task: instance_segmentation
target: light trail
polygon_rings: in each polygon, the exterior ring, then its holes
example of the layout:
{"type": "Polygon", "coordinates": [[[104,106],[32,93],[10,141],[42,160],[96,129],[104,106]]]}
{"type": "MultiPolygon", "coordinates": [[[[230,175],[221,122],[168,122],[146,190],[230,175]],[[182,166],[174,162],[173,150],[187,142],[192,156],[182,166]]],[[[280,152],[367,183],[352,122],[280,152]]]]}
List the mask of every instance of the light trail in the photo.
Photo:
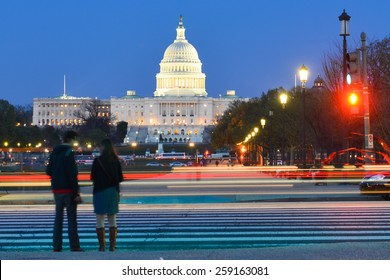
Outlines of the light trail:
{"type": "MultiPolygon", "coordinates": [[[[215,184],[211,185],[205,184],[188,184],[184,185],[169,185],[166,187],[171,188],[195,188],[193,187],[200,188],[214,188],[218,187],[229,188],[237,188],[237,185],[229,185],[215,184]]],[[[256,185],[251,184],[251,185],[240,184],[239,187],[242,188],[261,188],[276,187],[291,188],[295,185],[291,184],[274,184],[260,185],[256,184],[256,185]]]]}

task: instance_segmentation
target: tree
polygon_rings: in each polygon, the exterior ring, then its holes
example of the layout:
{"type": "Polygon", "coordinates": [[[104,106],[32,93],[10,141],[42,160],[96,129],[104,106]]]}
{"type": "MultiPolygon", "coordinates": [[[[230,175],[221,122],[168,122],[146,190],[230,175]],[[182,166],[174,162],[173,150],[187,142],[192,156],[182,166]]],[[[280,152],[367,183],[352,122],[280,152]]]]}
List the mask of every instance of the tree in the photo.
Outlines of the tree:
{"type": "Polygon", "coordinates": [[[10,143],[15,141],[15,136],[16,118],[16,114],[14,106],[9,103],[8,101],[4,100],[0,100],[0,145],[2,146],[4,142],[6,142],[10,143]]]}
{"type": "Polygon", "coordinates": [[[31,145],[36,145],[40,143],[45,146],[44,140],[42,136],[41,130],[36,126],[16,126],[15,129],[15,140],[13,144],[14,148],[19,142],[23,148],[24,147],[29,143],[33,144],[31,145]]]}
{"type": "Polygon", "coordinates": [[[91,129],[87,131],[86,130],[85,134],[81,135],[82,140],[86,143],[88,143],[92,145],[92,147],[99,147],[102,140],[105,140],[103,139],[107,138],[107,134],[105,134],[102,130],[98,129],[91,129]]]}
{"type": "Polygon", "coordinates": [[[116,130],[113,136],[113,139],[114,143],[118,144],[119,143],[123,143],[123,141],[127,133],[128,123],[123,121],[117,123],[116,130]]]}
{"type": "Polygon", "coordinates": [[[61,143],[60,135],[60,131],[52,126],[46,126],[42,128],[41,129],[41,134],[46,147],[54,147],[59,144],[61,143]]]}
{"type": "Polygon", "coordinates": [[[82,142],[87,143],[98,143],[101,141],[97,141],[88,135],[97,135],[99,139],[103,137],[104,139],[110,136],[111,125],[110,124],[112,120],[108,113],[104,113],[105,110],[102,110],[104,104],[101,100],[95,99],[88,99],[83,102],[79,110],[74,113],[74,115],[83,120],[82,125],[78,127],[79,134],[82,142]]]}
{"type": "Polygon", "coordinates": [[[23,126],[24,125],[25,125],[29,126],[32,122],[33,110],[32,105],[28,105],[24,106],[15,106],[16,118],[17,125],[18,124],[23,126]]]}
{"type": "Polygon", "coordinates": [[[279,94],[286,91],[282,88],[279,88],[270,90],[259,98],[253,98],[248,101],[236,101],[230,105],[228,109],[220,119],[212,135],[212,143],[215,148],[223,148],[228,146],[232,149],[236,149],[236,144],[242,142],[248,134],[256,127],[260,128],[257,143],[262,145],[267,149],[274,152],[283,145],[283,121],[285,124],[286,139],[288,139],[287,146],[294,147],[300,144],[300,133],[298,121],[300,100],[300,97],[295,96],[293,92],[289,92],[289,105],[283,110],[279,100],[279,94]],[[266,126],[261,129],[260,119],[264,117],[267,121],[266,126]],[[272,115],[269,114],[272,110],[272,115]]]}
{"type": "Polygon", "coordinates": [[[370,109],[371,127],[373,134],[383,139],[389,144],[390,142],[390,121],[389,123],[390,115],[390,98],[389,94],[390,90],[390,37],[387,37],[381,41],[375,41],[369,44],[367,48],[368,64],[368,72],[370,99],[371,108],[370,109]]]}

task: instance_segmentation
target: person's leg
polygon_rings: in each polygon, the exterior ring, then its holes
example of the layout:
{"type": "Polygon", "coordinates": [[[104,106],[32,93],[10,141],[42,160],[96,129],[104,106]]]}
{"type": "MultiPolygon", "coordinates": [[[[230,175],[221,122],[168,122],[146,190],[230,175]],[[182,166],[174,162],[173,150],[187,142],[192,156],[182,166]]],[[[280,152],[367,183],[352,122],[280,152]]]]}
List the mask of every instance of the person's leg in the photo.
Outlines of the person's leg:
{"type": "Polygon", "coordinates": [[[70,245],[71,251],[79,251],[80,247],[79,236],[78,236],[77,215],[77,205],[73,200],[73,195],[71,194],[66,194],[65,197],[65,202],[67,210],[68,226],[68,234],[70,245]]]}
{"type": "Polygon", "coordinates": [[[62,241],[63,225],[64,203],[64,196],[61,194],[54,194],[55,206],[55,217],[53,233],[53,250],[56,251],[61,251],[62,249],[62,241]]]}
{"type": "Polygon", "coordinates": [[[108,215],[109,231],[110,248],[108,249],[111,251],[115,251],[116,247],[116,243],[117,233],[118,232],[116,222],[116,214],[112,214],[114,215],[108,215]]]}
{"type": "Polygon", "coordinates": [[[117,227],[116,218],[116,214],[110,214],[112,215],[107,215],[108,217],[108,221],[109,227],[117,227]]]}
{"type": "Polygon", "coordinates": [[[105,251],[106,244],[105,235],[104,220],[105,222],[105,215],[97,214],[96,215],[96,230],[99,243],[99,251],[105,251]]]}

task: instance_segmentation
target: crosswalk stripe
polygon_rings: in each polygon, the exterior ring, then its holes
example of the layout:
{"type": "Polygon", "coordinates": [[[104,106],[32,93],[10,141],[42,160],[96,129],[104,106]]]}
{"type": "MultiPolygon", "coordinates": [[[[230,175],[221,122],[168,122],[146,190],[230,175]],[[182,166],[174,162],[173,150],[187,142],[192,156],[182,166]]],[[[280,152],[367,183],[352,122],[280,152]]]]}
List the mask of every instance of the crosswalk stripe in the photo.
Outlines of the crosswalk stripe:
{"type": "MultiPolygon", "coordinates": [[[[121,210],[117,218],[119,230],[117,245],[120,250],[164,249],[183,248],[216,248],[282,246],[297,244],[329,243],[331,242],[390,241],[390,208],[384,207],[356,208],[337,207],[328,208],[260,209],[198,209],[184,210],[180,209],[152,210],[121,210]]],[[[51,250],[52,227],[54,218],[53,209],[42,209],[32,207],[28,210],[8,210],[0,211],[0,250],[51,250]]],[[[82,246],[88,250],[94,250],[98,247],[95,230],[95,217],[93,211],[89,209],[80,209],[78,213],[79,234],[82,246]]],[[[67,223],[64,218],[64,247],[69,246],[66,233],[67,223]]]]}

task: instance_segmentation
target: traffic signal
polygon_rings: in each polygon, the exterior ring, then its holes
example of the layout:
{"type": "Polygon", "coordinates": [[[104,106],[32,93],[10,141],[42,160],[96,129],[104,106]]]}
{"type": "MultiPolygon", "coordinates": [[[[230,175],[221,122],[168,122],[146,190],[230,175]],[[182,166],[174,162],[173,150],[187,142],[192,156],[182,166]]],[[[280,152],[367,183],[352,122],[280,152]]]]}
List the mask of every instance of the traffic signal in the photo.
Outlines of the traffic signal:
{"type": "Polygon", "coordinates": [[[354,91],[348,94],[348,102],[350,109],[350,113],[353,115],[357,115],[361,112],[362,104],[363,100],[362,99],[361,92],[356,92],[354,91]]]}
{"type": "Polygon", "coordinates": [[[356,83],[360,83],[361,81],[361,66],[360,68],[361,63],[360,54],[360,50],[356,50],[356,51],[348,53],[347,53],[346,57],[347,67],[347,80],[348,84],[356,83]]]}
{"type": "Polygon", "coordinates": [[[354,92],[353,92],[349,94],[348,99],[349,104],[353,106],[357,105],[358,101],[359,101],[358,99],[358,95],[354,92]]]}

